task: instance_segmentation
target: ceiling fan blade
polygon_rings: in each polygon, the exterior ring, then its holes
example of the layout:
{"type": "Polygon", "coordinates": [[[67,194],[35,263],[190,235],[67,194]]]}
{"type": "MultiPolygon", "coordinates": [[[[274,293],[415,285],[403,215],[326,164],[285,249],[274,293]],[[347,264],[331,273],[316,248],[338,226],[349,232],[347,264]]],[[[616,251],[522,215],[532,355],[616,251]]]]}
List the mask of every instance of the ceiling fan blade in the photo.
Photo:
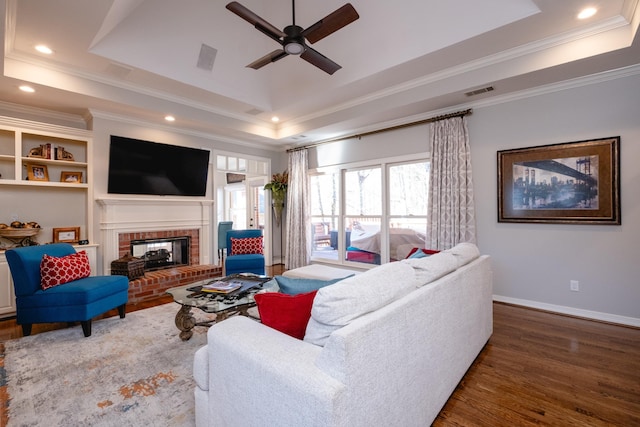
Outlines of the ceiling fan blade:
{"type": "Polygon", "coordinates": [[[284,50],[280,49],[279,50],[275,50],[246,66],[248,68],[252,68],[256,70],[264,66],[283,58],[288,55],[284,50]]]}
{"type": "Polygon", "coordinates": [[[264,33],[268,36],[281,43],[280,39],[286,37],[285,33],[237,2],[235,1],[227,3],[226,8],[248,22],[252,24],[255,28],[264,33]]]}
{"type": "Polygon", "coordinates": [[[325,56],[310,47],[306,46],[306,50],[300,55],[301,58],[331,75],[342,67],[325,56]]]}
{"type": "Polygon", "coordinates": [[[329,35],[356,20],[360,17],[354,8],[349,2],[343,6],[309,27],[302,32],[302,36],[306,38],[309,43],[314,43],[329,35]]]}

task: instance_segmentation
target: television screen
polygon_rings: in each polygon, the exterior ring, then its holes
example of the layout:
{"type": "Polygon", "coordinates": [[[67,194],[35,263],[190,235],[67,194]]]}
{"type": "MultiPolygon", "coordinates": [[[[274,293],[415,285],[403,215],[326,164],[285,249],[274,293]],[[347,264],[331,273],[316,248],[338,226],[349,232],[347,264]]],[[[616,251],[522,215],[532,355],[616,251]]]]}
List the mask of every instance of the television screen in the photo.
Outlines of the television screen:
{"type": "Polygon", "coordinates": [[[186,147],[151,142],[111,135],[108,176],[108,193],[117,194],[164,195],[197,196],[204,196],[206,192],[209,159],[210,151],[186,147]]]}

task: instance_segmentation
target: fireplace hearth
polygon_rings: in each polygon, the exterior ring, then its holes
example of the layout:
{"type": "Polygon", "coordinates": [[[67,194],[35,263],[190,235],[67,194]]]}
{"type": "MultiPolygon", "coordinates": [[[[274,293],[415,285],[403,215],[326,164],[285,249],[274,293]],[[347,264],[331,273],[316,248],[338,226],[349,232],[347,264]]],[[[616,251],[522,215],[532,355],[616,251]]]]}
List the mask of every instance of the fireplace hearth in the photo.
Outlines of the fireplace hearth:
{"type": "Polygon", "coordinates": [[[190,265],[190,253],[191,239],[188,235],[175,237],[155,238],[131,240],[130,245],[130,250],[132,255],[145,261],[145,270],[150,271],[190,265]]]}

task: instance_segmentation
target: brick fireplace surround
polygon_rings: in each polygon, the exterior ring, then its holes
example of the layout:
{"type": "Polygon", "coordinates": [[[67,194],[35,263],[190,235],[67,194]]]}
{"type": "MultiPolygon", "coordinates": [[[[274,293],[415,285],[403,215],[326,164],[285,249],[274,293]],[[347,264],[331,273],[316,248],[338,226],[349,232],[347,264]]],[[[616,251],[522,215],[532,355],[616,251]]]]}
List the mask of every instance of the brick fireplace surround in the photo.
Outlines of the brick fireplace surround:
{"type": "Polygon", "coordinates": [[[213,200],[195,198],[118,198],[110,196],[96,199],[100,210],[100,228],[102,244],[103,273],[110,274],[112,261],[125,255],[130,249],[130,240],[184,236],[191,236],[190,257],[190,265],[161,270],[146,272],[144,277],[130,281],[129,294],[129,303],[133,304],[163,295],[167,289],[222,275],[222,266],[209,264],[213,258],[210,253],[212,232],[210,224],[212,213],[213,200]]]}
{"type": "Polygon", "coordinates": [[[132,240],[180,237],[190,236],[190,265],[152,271],[146,271],[144,277],[129,281],[129,303],[135,303],[156,298],[163,295],[167,289],[222,275],[222,267],[215,265],[199,265],[200,256],[199,252],[200,242],[198,229],[188,229],[184,230],[166,230],[118,233],[118,249],[119,257],[125,256],[130,250],[130,244],[132,240]]]}

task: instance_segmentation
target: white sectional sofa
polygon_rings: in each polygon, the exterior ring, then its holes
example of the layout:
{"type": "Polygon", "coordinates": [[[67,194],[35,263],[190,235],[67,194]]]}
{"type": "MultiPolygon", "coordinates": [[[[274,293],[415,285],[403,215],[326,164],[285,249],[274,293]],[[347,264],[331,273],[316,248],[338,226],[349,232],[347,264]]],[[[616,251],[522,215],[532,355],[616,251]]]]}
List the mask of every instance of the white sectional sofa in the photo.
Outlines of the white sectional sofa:
{"type": "Polygon", "coordinates": [[[197,351],[194,360],[196,426],[350,426],[427,426],[431,424],[492,333],[492,275],[489,256],[479,256],[477,246],[470,244],[460,245],[427,258],[405,260],[382,265],[320,289],[315,296],[304,340],[299,340],[245,317],[234,317],[211,327],[208,333],[208,344],[197,351]]]}

